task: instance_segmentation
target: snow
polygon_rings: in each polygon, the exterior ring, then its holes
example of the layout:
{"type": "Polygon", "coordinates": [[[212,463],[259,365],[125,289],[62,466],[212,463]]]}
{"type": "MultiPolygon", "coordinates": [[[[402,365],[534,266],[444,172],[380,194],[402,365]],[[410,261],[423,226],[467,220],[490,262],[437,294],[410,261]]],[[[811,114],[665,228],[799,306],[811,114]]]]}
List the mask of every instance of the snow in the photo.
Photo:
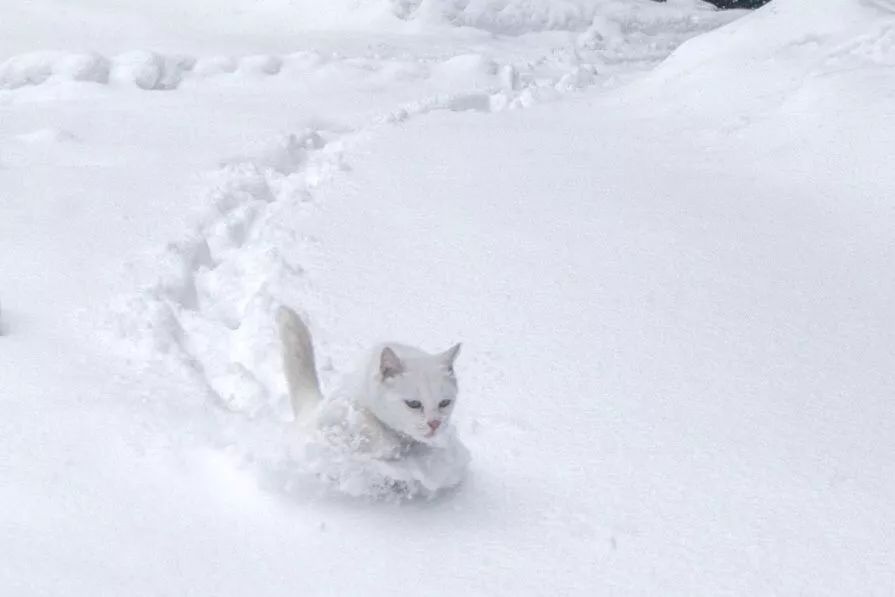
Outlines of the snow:
{"type": "Polygon", "coordinates": [[[354,594],[741,594],[884,595],[895,585],[894,527],[895,361],[891,141],[895,136],[895,7],[882,0],[775,0],[756,12],[719,12],[695,0],[437,1],[312,2],[38,0],[3,8],[0,26],[0,436],[0,592],[13,595],[354,594]],[[364,349],[386,338],[433,348],[465,343],[457,366],[461,392],[453,420],[472,460],[460,486],[428,500],[380,500],[371,479],[343,474],[329,454],[308,455],[291,427],[272,314],[284,302],[303,312],[313,331],[324,388],[331,392],[364,349]],[[335,470],[343,485],[320,482],[335,470]]]}

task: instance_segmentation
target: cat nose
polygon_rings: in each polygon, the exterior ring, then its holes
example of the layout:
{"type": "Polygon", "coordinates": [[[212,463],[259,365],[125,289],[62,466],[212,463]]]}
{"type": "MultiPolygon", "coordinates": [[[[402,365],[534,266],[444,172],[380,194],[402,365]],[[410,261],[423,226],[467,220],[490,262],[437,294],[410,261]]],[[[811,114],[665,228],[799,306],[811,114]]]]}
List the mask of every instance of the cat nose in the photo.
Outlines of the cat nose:
{"type": "Polygon", "coordinates": [[[441,423],[441,421],[437,420],[430,420],[432,421],[428,421],[428,425],[433,432],[438,429],[441,423]]]}

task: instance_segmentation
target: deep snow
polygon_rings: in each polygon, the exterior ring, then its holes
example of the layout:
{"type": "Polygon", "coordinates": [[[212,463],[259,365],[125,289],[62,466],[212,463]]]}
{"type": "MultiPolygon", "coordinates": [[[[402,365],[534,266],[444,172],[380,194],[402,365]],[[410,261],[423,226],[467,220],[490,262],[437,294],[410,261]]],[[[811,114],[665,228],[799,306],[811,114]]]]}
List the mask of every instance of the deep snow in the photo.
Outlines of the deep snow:
{"type": "Polygon", "coordinates": [[[891,139],[895,138],[895,14],[888,2],[779,0],[752,14],[718,13],[696,2],[511,2],[334,3],[325,11],[286,1],[203,3],[40,2],[0,11],[0,145],[0,473],[0,588],[4,594],[458,594],[887,594],[895,584],[893,330],[891,139]],[[309,477],[294,453],[273,328],[273,310],[282,301],[301,308],[312,324],[328,389],[365,346],[390,337],[432,348],[463,340],[456,425],[473,456],[464,485],[434,501],[380,503],[341,496],[309,477]],[[698,34],[648,74],[679,42],[698,34]]]}

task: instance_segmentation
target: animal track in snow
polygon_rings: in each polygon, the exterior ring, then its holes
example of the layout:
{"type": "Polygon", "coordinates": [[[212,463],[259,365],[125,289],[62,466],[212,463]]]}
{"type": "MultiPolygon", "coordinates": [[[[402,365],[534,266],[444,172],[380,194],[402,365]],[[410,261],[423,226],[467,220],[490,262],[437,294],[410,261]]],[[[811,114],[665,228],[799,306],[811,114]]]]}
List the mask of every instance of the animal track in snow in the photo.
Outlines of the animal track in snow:
{"type": "MultiPolygon", "coordinates": [[[[294,300],[293,291],[306,286],[306,264],[313,261],[314,242],[300,232],[300,216],[310,188],[341,167],[341,141],[325,131],[307,131],[301,134],[286,136],[256,158],[227,163],[210,176],[206,197],[207,208],[189,238],[169,245],[160,258],[160,274],[148,287],[120,307],[117,322],[119,334],[138,341],[144,356],[157,354],[171,358],[201,380],[218,402],[229,409],[253,416],[268,411],[279,417],[285,392],[275,351],[276,339],[271,314],[279,304],[294,300]]],[[[309,296],[306,303],[311,306],[315,304],[309,296]]]]}

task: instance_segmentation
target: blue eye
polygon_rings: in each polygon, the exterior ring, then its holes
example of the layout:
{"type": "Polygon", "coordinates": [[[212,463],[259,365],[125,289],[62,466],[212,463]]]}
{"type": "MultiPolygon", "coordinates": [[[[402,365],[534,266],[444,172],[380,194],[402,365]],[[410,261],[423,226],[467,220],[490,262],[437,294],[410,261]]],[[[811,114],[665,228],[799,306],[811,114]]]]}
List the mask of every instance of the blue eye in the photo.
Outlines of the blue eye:
{"type": "Polygon", "coordinates": [[[422,406],[421,402],[417,400],[411,400],[409,401],[405,401],[405,403],[409,408],[414,409],[420,409],[422,406]]]}
{"type": "Polygon", "coordinates": [[[443,408],[447,408],[451,403],[452,401],[449,399],[445,399],[440,402],[438,406],[443,409],[443,408]]]}

